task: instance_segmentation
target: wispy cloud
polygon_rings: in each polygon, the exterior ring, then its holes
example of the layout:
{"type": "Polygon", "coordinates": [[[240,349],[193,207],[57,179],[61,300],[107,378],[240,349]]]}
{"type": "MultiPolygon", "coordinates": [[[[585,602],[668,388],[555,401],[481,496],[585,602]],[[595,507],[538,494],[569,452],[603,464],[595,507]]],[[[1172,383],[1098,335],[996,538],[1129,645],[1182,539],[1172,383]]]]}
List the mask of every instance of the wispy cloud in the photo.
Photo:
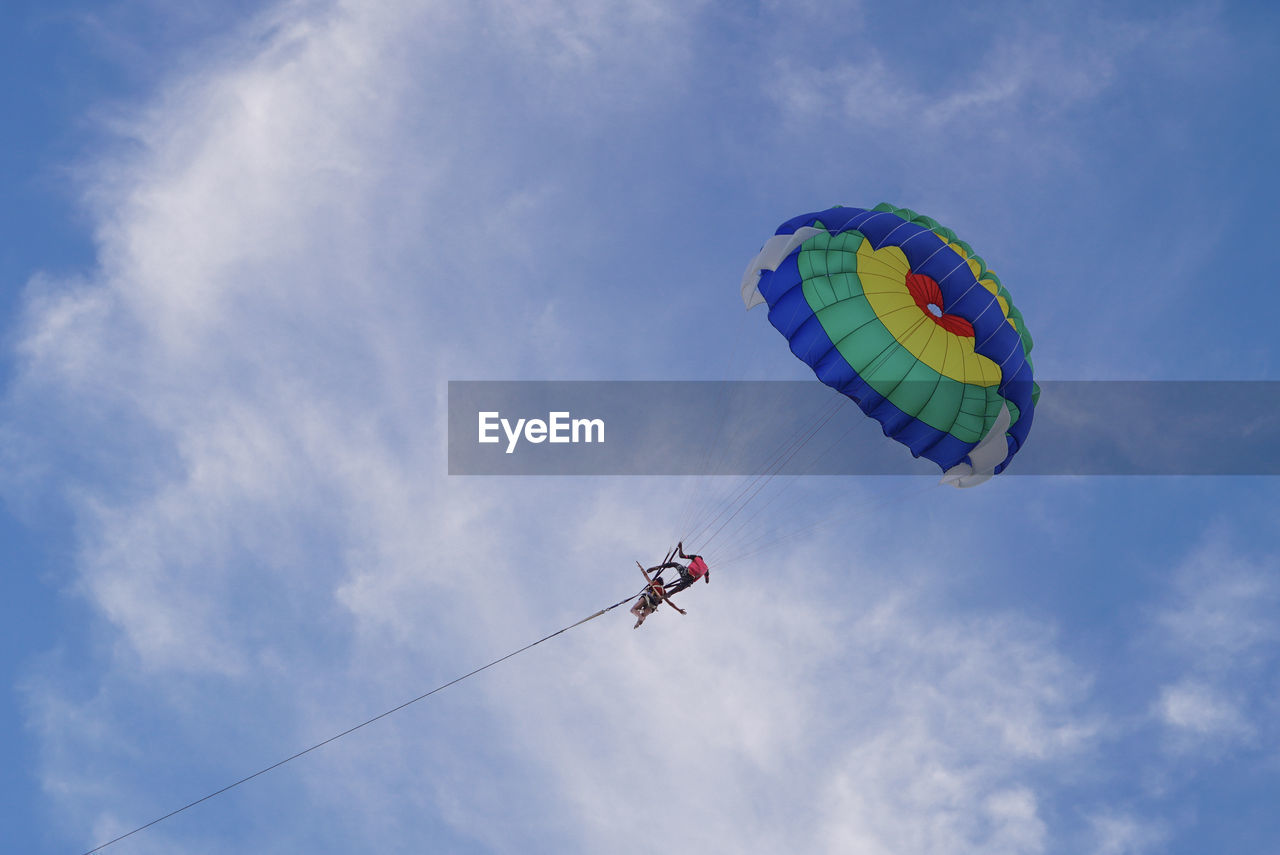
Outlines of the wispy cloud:
{"type": "Polygon", "coordinates": [[[551,816],[550,827],[576,850],[646,851],[652,842],[635,823],[635,795],[689,804],[690,809],[664,813],[660,825],[676,850],[716,847],[763,853],[791,845],[809,851],[847,852],[855,844],[869,851],[1043,851],[1049,843],[1048,821],[1039,808],[1047,773],[1072,767],[1086,758],[1097,728],[1086,708],[1089,680],[1054,650],[1052,634],[1018,620],[955,619],[942,616],[900,589],[889,597],[835,605],[790,587],[785,595],[728,578],[685,598],[695,618],[657,615],[645,636],[623,625],[590,629],[610,642],[581,641],[547,666],[504,678],[494,709],[508,712],[500,732],[521,734],[514,749],[528,770],[500,787],[505,796],[551,816]],[[565,707],[556,686],[571,689],[575,703],[565,707]],[[537,793],[527,790],[528,780],[543,782],[537,793]]]}
{"type": "Polygon", "coordinates": [[[1167,843],[1169,835],[1162,823],[1145,821],[1114,811],[1109,811],[1095,814],[1089,819],[1094,838],[1090,851],[1095,855],[1140,855],[1140,853],[1158,851],[1167,843]]]}
{"type": "Polygon", "coordinates": [[[1273,559],[1255,557],[1232,546],[1221,526],[1173,571],[1170,596],[1153,617],[1158,639],[1173,656],[1178,676],[1162,686],[1151,711],[1168,730],[1178,751],[1205,751],[1211,754],[1251,745],[1270,716],[1267,707],[1271,702],[1263,677],[1274,669],[1280,649],[1280,632],[1273,619],[1280,602],[1273,559]]]}
{"type": "Polygon", "coordinates": [[[1254,733],[1236,703],[1224,696],[1221,691],[1201,683],[1183,681],[1163,687],[1157,702],[1157,710],[1163,722],[1172,729],[1184,731],[1196,739],[1247,739],[1254,733]]]}
{"type": "Polygon", "coordinates": [[[865,145],[917,152],[954,151],[959,144],[967,155],[996,147],[1007,157],[1035,144],[1035,157],[1075,157],[1071,150],[1083,140],[1063,139],[1055,122],[1070,115],[1072,109],[1100,95],[1114,82],[1114,58],[1130,50],[1144,39],[1139,27],[1115,26],[1100,40],[1083,31],[1020,33],[1017,21],[1004,23],[995,38],[964,53],[954,72],[923,80],[921,67],[903,63],[901,57],[887,56],[867,33],[853,59],[835,59],[822,67],[787,57],[777,60],[772,91],[777,104],[792,121],[842,127],[865,145]]]}
{"type": "Polygon", "coordinates": [[[47,792],[74,825],[76,840],[110,837],[169,801],[153,782],[174,774],[219,781],[250,762],[368,713],[354,686],[394,700],[402,679],[438,671],[446,678],[482,640],[522,638],[511,620],[537,581],[500,569],[528,549],[492,487],[451,484],[444,478],[442,383],[449,377],[501,372],[559,353],[576,318],[548,313],[533,269],[568,219],[563,194],[532,179],[509,185],[530,140],[505,133],[497,105],[474,101],[467,50],[520,52],[525,62],[557,67],[572,46],[569,74],[580,81],[628,56],[630,39],[647,29],[670,37],[674,19],[659,7],[638,7],[624,24],[592,4],[564,5],[562,27],[483,6],[471,22],[444,4],[427,9],[286,6],[249,26],[237,43],[167,85],[147,109],[116,122],[122,145],[91,168],[90,202],[98,221],[99,266],[81,281],[34,281],[19,339],[22,369],[6,401],[6,428],[36,460],[23,482],[7,479],[6,491],[40,491],[66,501],[77,519],[74,584],[100,622],[90,635],[94,701],[83,701],[68,665],[53,660],[29,688],[47,792]],[[175,769],[166,757],[191,754],[192,738],[208,752],[175,769]],[[538,52],[526,49],[535,31],[560,40],[538,52]],[[238,726],[252,708],[262,740],[238,726]],[[333,706],[318,714],[310,705],[328,697],[333,706]]]}

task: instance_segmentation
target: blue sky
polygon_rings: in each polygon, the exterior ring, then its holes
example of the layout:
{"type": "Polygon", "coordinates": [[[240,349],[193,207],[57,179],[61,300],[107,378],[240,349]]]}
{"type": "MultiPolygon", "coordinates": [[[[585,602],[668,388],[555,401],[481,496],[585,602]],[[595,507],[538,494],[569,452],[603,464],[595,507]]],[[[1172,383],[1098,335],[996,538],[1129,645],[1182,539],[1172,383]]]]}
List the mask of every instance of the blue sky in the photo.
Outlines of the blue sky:
{"type": "MultiPolygon", "coordinates": [[[[632,563],[662,555],[689,502],[724,486],[661,478],[450,478],[445,471],[445,390],[448,379],[796,379],[803,375],[762,316],[741,313],[741,270],[782,220],[836,203],[909,205],[951,226],[1000,273],[1035,335],[1037,376],[1055,379],[1278,379],[1280,297],[1267,270],[1280,136],[1271,84],[1280,72],[1277,12],[1249,3],[734,4],[641,2],[223,3],[200,8],[149,1],[4,6],[3,174],[0,533],[5,545],[0,791],[15,852],[80,852],[613,602],[637,586],[632,563]]],[[[914,479],[804,479],[770,508],[770,524],[783,533],[847,508],[846,519],[732,564],[707,551],[715,582],[684,594],[690,616],[658,615],[639,633],[617,612],[110,849],[115,852],[595,851],[949,853],[1262,852],[1280,836],[1272,806],[1280,792],[1280,571],[1275,478],[1000,478],[975,490],[918,490],[914,479]]]]}

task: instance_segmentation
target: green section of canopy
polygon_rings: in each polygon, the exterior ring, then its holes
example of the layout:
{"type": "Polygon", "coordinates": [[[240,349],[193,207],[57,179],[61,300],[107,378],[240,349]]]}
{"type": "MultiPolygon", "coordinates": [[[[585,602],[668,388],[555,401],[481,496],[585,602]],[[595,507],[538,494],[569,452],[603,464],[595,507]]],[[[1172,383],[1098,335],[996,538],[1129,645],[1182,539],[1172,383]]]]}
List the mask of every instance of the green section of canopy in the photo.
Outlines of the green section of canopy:
{"type": "Polygon", "coordinates": [[[964,383],[939,374],[898,342],[873,311],[857,272],[857,252],[865,237],[852,230],[833,236],[823,231],[803,243],[797,259],[805,299],[842,357],[868,385],[904,413],[965,442],[979,442],[994,422],[1002,404],[1008,404],[1013,421],[1017,420],[1017,408],[998,394],[997,387],[964,383]]]}

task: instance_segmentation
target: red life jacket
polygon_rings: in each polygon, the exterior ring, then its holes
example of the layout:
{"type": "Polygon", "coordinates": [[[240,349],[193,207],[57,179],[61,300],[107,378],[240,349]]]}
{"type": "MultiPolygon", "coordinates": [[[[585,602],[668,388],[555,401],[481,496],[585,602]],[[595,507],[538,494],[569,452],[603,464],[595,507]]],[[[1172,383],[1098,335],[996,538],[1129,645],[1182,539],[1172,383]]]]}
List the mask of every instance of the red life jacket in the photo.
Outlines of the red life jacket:
{"type": "Polygon", "coordinates": [[[695,579],[702,578],[710,569],[701,556],[695,555],[692,556],[688,566],[689,574],[695,579]]]}

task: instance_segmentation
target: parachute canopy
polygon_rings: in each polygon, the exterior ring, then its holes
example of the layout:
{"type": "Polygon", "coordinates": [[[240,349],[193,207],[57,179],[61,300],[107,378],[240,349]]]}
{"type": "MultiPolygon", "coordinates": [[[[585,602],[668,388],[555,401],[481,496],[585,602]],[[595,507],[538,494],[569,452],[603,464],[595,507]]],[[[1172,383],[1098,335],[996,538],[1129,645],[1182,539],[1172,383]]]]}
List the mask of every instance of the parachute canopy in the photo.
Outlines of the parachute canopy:
{"type": "Polygon", "coordinates": [[[1028,436],[1039,391],[1033,380],[1031,337],[1007,290],[970,246],[936,221],[910,210],[882,204],[872,209],[837,207],[796,217],[782,224],[745,271],[741,294],[748,309],[763,302],[769,306],[769,320],[787,339],[794,354],[810,366],[820,380],[855,401],[865,414],[879,420],[885,434],[944,469],[943,483],[971,487],[1004,470],[1028,436]]]}

